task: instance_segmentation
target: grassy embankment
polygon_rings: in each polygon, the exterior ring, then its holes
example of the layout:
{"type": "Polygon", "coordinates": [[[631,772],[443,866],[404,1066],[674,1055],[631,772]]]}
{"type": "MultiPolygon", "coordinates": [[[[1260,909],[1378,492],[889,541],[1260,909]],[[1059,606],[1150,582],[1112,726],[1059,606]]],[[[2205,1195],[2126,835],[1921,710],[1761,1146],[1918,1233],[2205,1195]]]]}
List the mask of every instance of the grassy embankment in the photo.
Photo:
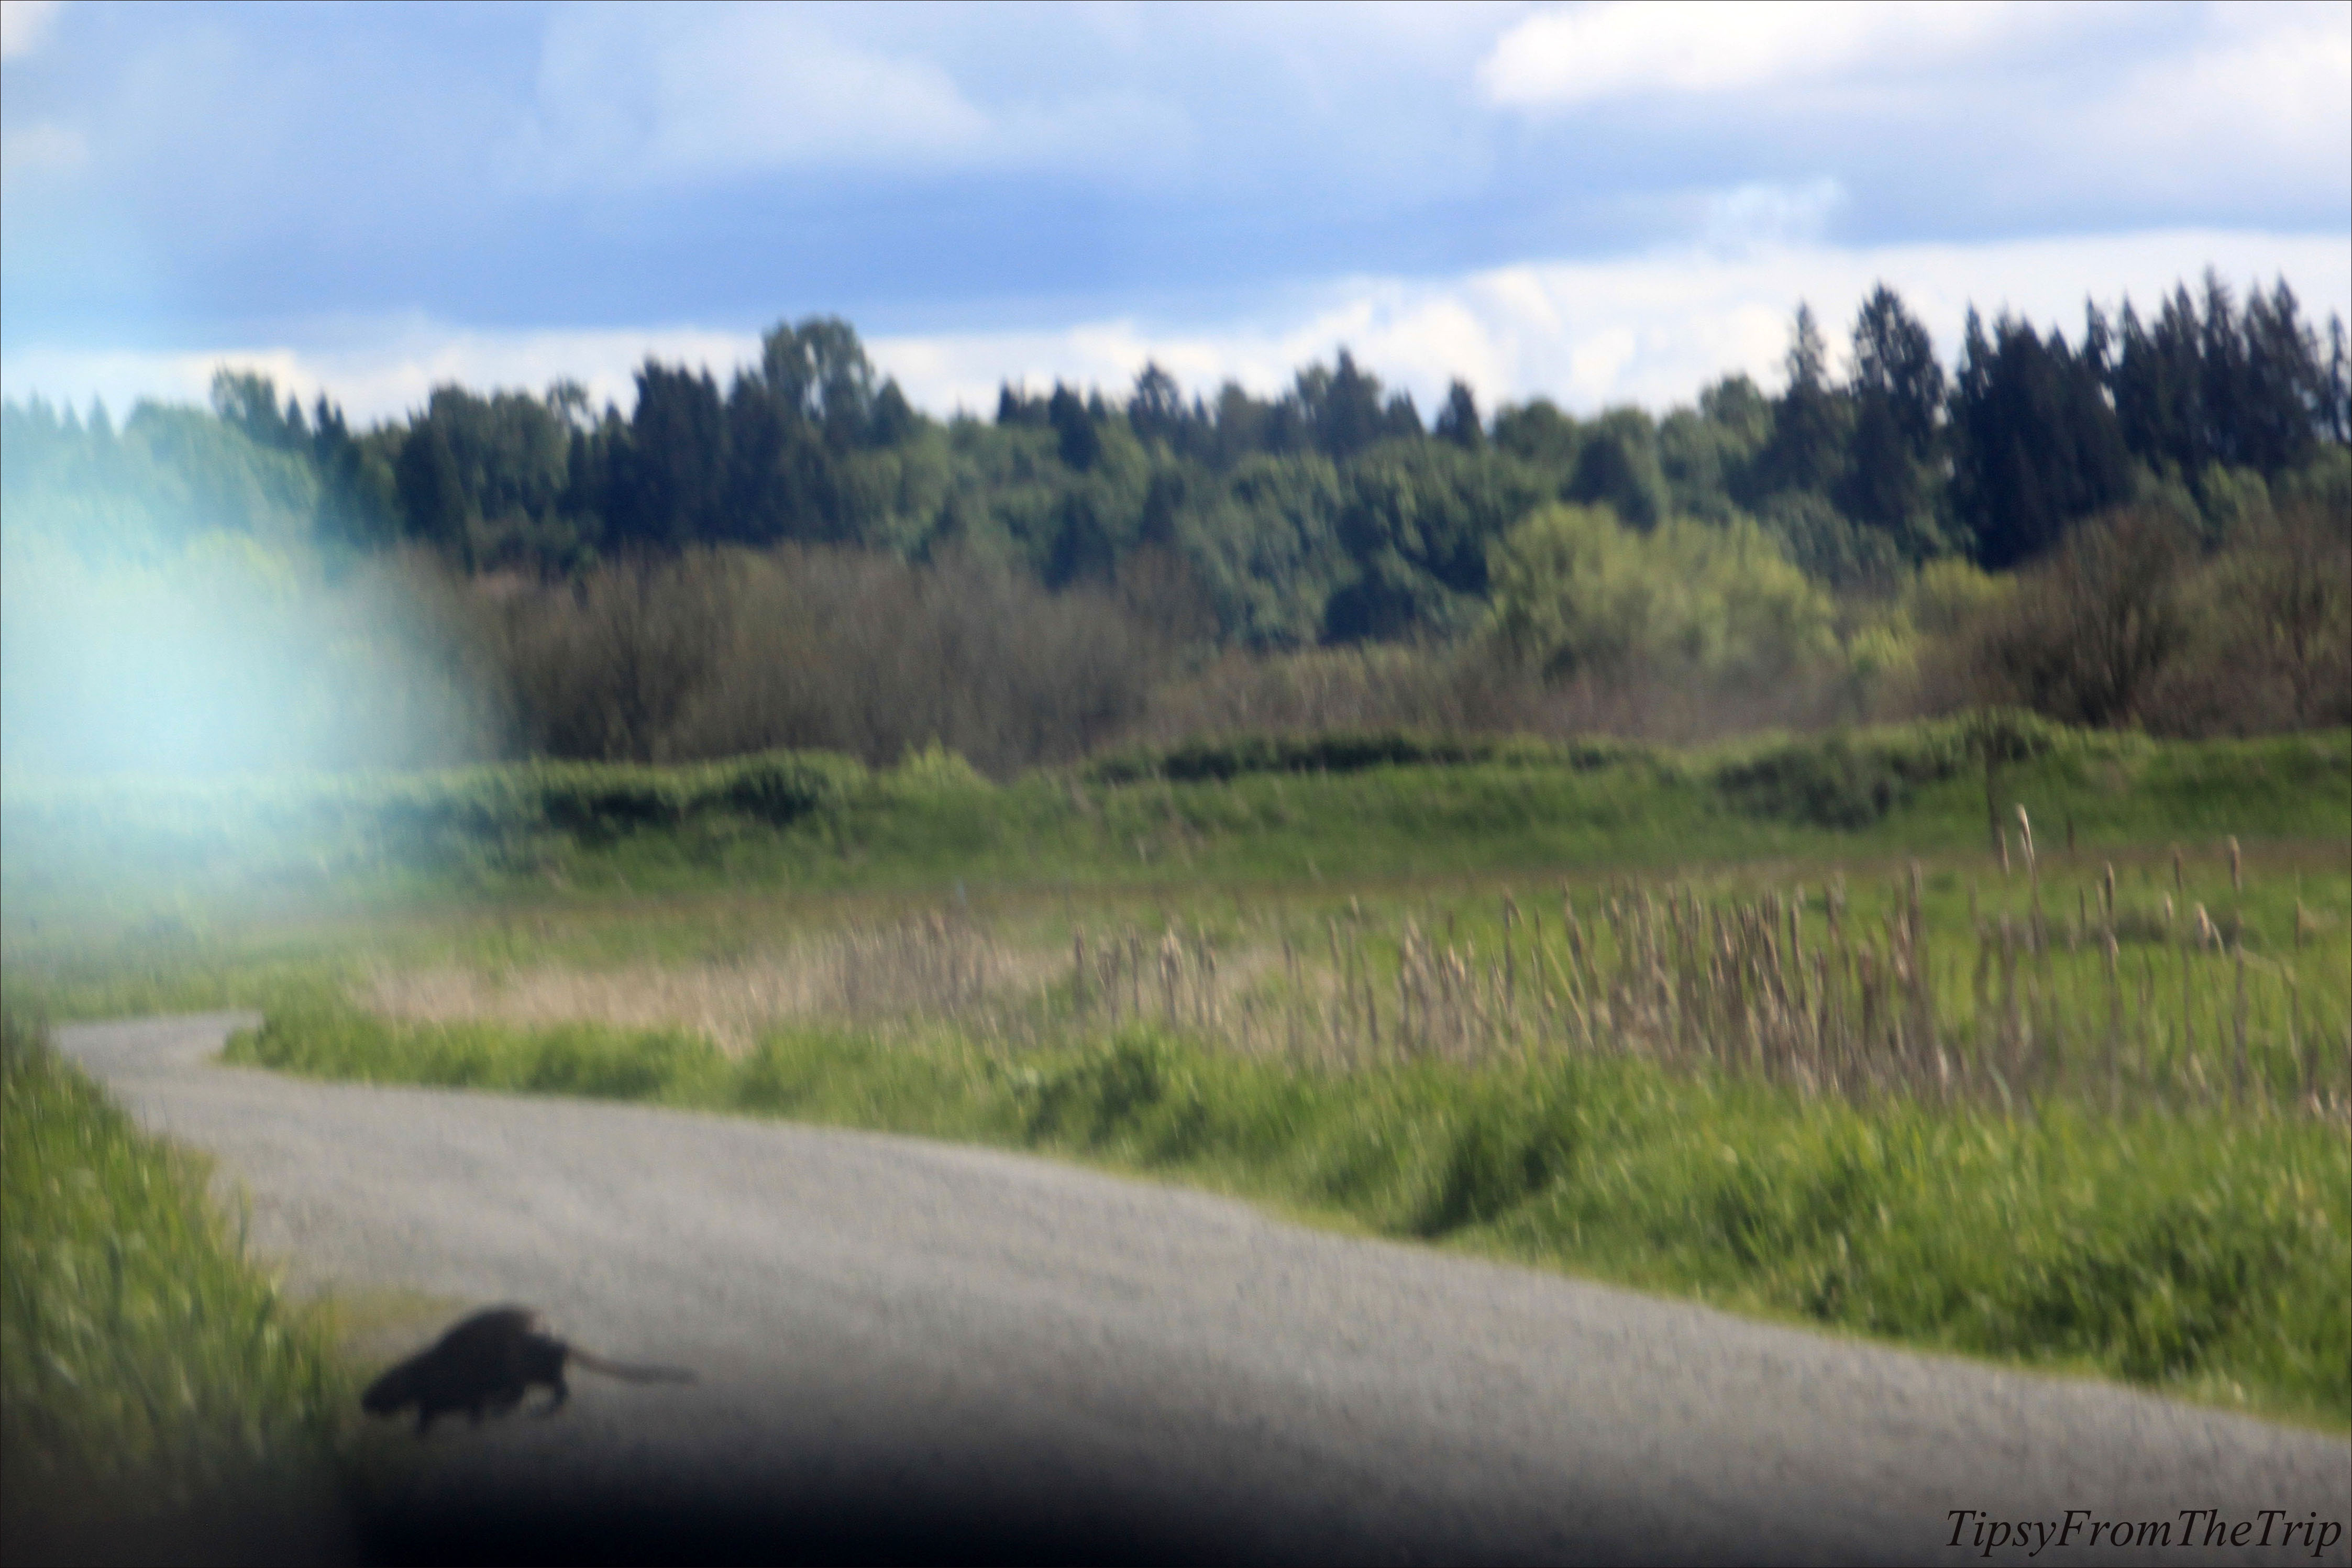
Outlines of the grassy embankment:
{"type": "MultiPolygon", "coordinates": [[[[792,811],[744,810],[739,773],[547,770],[440,790],[523,804],[411,832],[412,900],[327,927],[237,926],[190,895],[178,923],[68,956],[56,934],[17,933],[16,963],[76,1012],[234,1001],[264,1006],[270,1023],[238,1056],[310,1073],[645,1099],[1006,1143],[1180,1176],[1377,1234],[1424,1237],[1897,1341],[2109,1375],[2341,1428],[2352,1420],[2352,1162],[2344,1128],[2352,932],[2352,748],[2344,735],[2192,747],[2032,731],[1995,774],[1995,807],[2026,804],[2041,841],[2004,873],[1989,850],[1985,776],[1953,731],[1707,756],[1549,752],[1334,772],[1332,757],[1207,752],[990,786],[938,760],[877,777],[847,772],[792,811]],[[428,970],[465,981],[436,1003],[410,983],[428,970]]],[[[383,894],[395,840],[344,824],[328,884],[383,894]]],[[[247,887],[300,884],[284,862],[247,887]]]]}
{"type": "Polygon", "coordinates": [[[97,1554],[130,1561],[337,1551],[342,1541],[337,1434],[352,1394],[320,1309],[289,1302],[246,1258],[206,1198],[203,1164],[142,1134],[94,1086],[49,1050],[21,1005],[0,1002],[0,1189],[6,1202],[0,1257],[0,1540],[12,1562],[97,1554]]]}

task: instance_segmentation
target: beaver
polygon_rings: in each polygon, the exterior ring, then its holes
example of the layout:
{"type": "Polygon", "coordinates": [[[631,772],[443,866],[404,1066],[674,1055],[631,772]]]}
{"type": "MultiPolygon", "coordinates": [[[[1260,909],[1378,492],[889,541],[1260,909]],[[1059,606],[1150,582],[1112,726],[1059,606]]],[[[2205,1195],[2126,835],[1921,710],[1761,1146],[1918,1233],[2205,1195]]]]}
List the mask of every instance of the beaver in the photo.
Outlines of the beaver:
{"type": "Polygon", "coordinates": [[[542,1331],[537,1313],[519,1306],[503,1306],[477,1311],[450,1328],[434,1345],[383,1373],[362,1394],[362,1409],[372,1415],[394,1415],[413,1405],[420,1437],[441,1414],[465,1411],[478,1426],[486,1413],[505,1414],[519,1405],[531,1385],[547,1385],[552,1397],[537,1414],[550,1416],[569,1399],[564,1373],[568,1362],[610,1376],[632,1382],[691,1384],[695,1375],[681,1369],[619,1363],[599,1358],[542,1331]]]}

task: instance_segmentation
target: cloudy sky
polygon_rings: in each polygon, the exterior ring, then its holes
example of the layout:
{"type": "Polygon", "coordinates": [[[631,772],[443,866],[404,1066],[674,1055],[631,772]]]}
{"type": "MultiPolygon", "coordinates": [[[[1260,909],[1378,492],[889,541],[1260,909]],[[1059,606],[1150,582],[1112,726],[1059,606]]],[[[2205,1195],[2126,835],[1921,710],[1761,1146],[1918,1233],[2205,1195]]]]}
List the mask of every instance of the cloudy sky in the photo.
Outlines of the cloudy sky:
{"type": "Polygon", "coordinates": [[[11,397],[200,397],[215,363],[253,364],[307,392],[323,384],[362,418],[401,414],[439,381],[532,387],[569,374],[626,404],[629,368],[649,352],[727,369],[778,319],[843,314],[920,405],[989,409],[1001,379],[1127,385],[1149,356],[1202,391],[1230,376],[1265,392],[1341,344],[1431,408],[1456,374],[1493,403],[1543,394],[1580,411],[1629,400],[1663,407],[1730,369],[1771,381],[1801,298],[1840,331],[1875,279],[1895,285],[1952,352],[1967,304],[2078,328],[2084,299],[2147,300],[2211,262],[2236,286],[2284,276],[2316,319],[2352,311],[2352,4],[1327,5],[168,5],[0,3],[0,383],[11,397]]]}

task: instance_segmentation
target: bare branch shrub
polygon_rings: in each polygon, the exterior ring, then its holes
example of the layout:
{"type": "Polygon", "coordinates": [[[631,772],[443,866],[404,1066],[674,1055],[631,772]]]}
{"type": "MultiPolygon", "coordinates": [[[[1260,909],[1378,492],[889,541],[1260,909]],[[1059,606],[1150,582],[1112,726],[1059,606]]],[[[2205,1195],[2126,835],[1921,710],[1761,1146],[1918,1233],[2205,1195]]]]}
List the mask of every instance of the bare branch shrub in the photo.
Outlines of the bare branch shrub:
{"type": "Polygon", "coordinates": [[[675,733],[688,704],[729,655],[742,587],[740,557],[700,550],[658,563],[626,562],[605,566],[572,584],[515,593],[504,605],[505,658],[523,738],[532,752],[572,758],[667,762],[704,754],[677,749],[675,733]]]}
{"type": "Polygon", "coordinates": [[[784,547],[772,552],[698,551],[665,562],[607,565],[570,584],[513,586],[499,597],[496,642],[523,747],[533,753],[578,758],[682,763],[781,747],[838,750],[879,765],[936,742],[994,774],[1076,758],[1111,740],[1139,716],[1172,651],[1169,638],[1107,590],[1081,586],[1055,594],[1004,567],[957,553],[925,566],[856,551],[784,547]]]}
{"type": "Polygon", "coordinates": [[[2084,523],[2025,575],[2016,594],[1980,621],[1969,653],[1977,702],[2025,706],[2065,721],[2097,727],[2139,723],[2160,672],[2189,643],[2192,621],[2182,594],[2182,578],[2191,561],[2191,542],[2168,518],[2149,510],[2132,509],[2084,523]]]}
{"type": "Polygon", "coordinates": [[[2352,723],[2352,514],[2312,501],[2298,501],[2251,523],[2195,584],[2198,632],[2189,651],[2165,672],[2148,716],[2149,728],[2176,734],[2253,733],[2352,723]]]}

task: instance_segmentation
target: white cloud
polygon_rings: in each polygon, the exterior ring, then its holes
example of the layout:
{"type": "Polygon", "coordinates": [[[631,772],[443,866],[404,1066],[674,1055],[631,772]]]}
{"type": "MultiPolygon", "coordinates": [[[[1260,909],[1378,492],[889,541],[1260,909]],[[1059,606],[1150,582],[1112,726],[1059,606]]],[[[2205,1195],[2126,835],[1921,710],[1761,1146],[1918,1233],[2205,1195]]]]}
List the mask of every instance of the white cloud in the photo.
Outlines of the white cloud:
{"type": "Polygon", "coordinates": [[[1822,176],[1800,184],[1748,184],[1721,194],[1709,202],[1702,241],[1710,248],[1741,251],[1762,246],[1812,242],[1821,238],[1830,218],[1845,202],[1845,192],[1837,179],[1822,176]]]}
{"type": "MultiPolygon", "coordinates": [[[[2086,296],[2113,307],[2126,292],[2144,308],[2211,263],[2235,289],[2284,275],[2315,323],[2334,310],[2352,319],[2352,251],[2334,237],[2184,229],[2129,236],[1854,248],[1767,244],[1735,253],[1695,247],[1600,263],[1528,263],[1436,280],[1357,279],[1330,282],[1287,307],[1226,322],[1180,327],[1122,317],[1027,331],[872,336],[869,353],[920,407],[990,414],[1003,381],[1044,389],[1058,379],[1122,394],[1150,359],[1204,395],[1230,378],[1263,395],[1283,390],[1301,365],[1345,347],[1432,414],[1454,376],[1470,383],[1484,406],[1544,395],[1581,414],[1629,401],[1657,409],[1686,402],[1717,375],[1740,371],[1776,385],[1794,306],[1810,301],[1837,346],[1864,296],[1882,279],[1896,289],[1934,334],[1946,364],[1953,363],[1970,301],[1990,320],[2005,309],[2077,336],[2086,296]]],[[[757,356],[755,334],[698,329],[509,332],[460,331],[411,321],[342,332],[331,343],[164,354],[11,351],[0,363],[0,384],[13,398],[37,393],[80,404],[102,395],[119,416],[140,395],[201,402],[217,363],[260,369],[308,400],[322,386],[361,421],[403,415],[441,383],[541,389],[560,376],[582,380],[596,400],[631,405],[631,373],[648,355],[727,371],[757,356]]]]}
{"type": "Polygon", "coordinates": [[[433,387],[454,383],[477,391],[520,389],[539,393],[557,379],[572,378],[585,386],[595,407],[610,401],[627,410],[635,400],[633,374],[647,357],[725,368],[757,358],[757,335],[690,328],[489,332],[460,330],[415,319],[373,325],[344,325],[320,342],[303,346],[226,344],[214,349],[162,353],[134,350],[84,351],[42,348],[8,352],[0,362],[0,385],[12,399],[39,395],[86,408],[91,397],[103,398],[118,420],[141,399],[203,404],[215,371],[222,366],[264,374],[308,405],[322,391],[359,424],[399,417],[424,406],[433,387]]]}
{"type": "Polygon", "coordinates": [[[2066,155],[2091,167],[2130,168],[2139,180],[2160,188],[2168,179],[2177,195],[2195,196],[2249,180],[2284,180],[2341,192],[2352,167],[2352,5],[2310,5],[2282,7],[2223,8],[2208,47],[2151,61],[2121,76],[2098,113],[2085,118],[2066,155]]]}
{"type": "Polygon", "coordinates": [[[2210,262],[2235,287],[2285,275],[2315,321],[2334,310],[2352,319],[2352,252],[2333,239],[2200,230],[2116,237],[1844,249],[1814,245],[1757,246],[1735,254],[1694,247],[1599,263],[1529,263],[1429,283],[1363,279],[1331,284],[1287,317],[1194,331],[1167,331],[1124,320],[1062,331],[877,339],[871,349],[919,405],[989,410],[1003,379],[1045,387],[1058,378],[1119,391],[1154,357],[1190,390],[1209,393],[1229,376],[1264,395],[1285,387],[1298,366],[1348,346],[1359,361],[1433,412],[1455,375],[1472,384],[1484,406],[1544,395],[1580,413],[1630,401],[1657,409],[1685,402],[1717,375],[1740,371],[1777,384],[1794,306],[1808,300],[1838,344],[1862,300],[1882,279],[1896,289],[1934,334],[1948,365],[1956,358],[1969,301],[1990,320],[2006,309],[2078,338],[2086,296],[2114,306],[2126,292],[2145,308],[2180,280],[2194,284],[2210,262]]]}
{"type": "Polygon", "coordinates": [[[1859,4],[1850,0],[1695,0],[1670,4],[1612,2],[1529,16],[1504,34],[1479,67],[1479,85],[1493,103],[1521,109],[1560,108],[1647,93],[1708,93],[1821,81],[1869,73],[1926,71],[2045,28],[2049,7],[1978,0],[1937,0],[1918,5],[1859,4]]]}
{"type": "Polygon", "coordinates": [[[0,0],[0,60],[23,58],[35,53],[44,43],[58,15],[61,0],[0,0]]]}

